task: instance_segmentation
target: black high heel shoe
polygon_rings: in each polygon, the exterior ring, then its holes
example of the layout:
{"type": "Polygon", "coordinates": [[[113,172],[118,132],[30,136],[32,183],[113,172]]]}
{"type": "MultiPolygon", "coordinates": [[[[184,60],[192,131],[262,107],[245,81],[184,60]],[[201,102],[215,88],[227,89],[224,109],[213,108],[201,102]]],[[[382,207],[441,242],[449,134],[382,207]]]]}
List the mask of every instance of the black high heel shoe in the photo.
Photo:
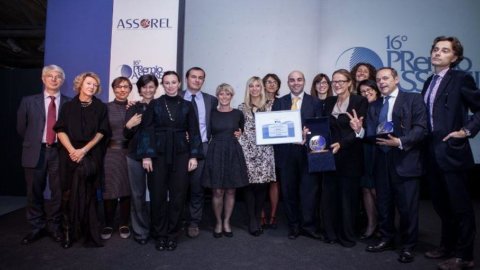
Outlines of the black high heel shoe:
{"type": "Polygon", "coordinates": [[[217,232],[213,231],[213,237],[216,238],[221,238],[223,234],[221,233],[223,232],[217,232]]]}
{"type": "Polygon", "coordinates": [[[270,225],[269,223],[268,227],[275,230],[276,228],[277,230],[277,224],[275,215],[274,217],[273,215],[270,219],[270,225]]]}
{"type": "Polygon", "coordinates": [[[65,249],[72,247],[72,241],[69,230],[69,227],[66,227],[64,231],[64,238],[62,242],[61,241],[61,246],[65,249]]]}
{"type": "Polygon", "coordinates": [[[378,228],[377,227],[376,225],[375,228],[370,232],[372,233],[367,234],[367,231],[361,235],[359,239],[362,240],[366,240],[371,238],[375,236],[378,228]]]}

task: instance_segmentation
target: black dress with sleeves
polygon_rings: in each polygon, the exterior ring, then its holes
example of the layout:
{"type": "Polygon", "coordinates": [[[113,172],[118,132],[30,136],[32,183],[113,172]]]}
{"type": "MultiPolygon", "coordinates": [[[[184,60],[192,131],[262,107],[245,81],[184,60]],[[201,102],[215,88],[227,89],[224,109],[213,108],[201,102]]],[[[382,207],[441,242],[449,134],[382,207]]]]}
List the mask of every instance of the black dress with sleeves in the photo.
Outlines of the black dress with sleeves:
{"type": "Polygon", "coordinates": [[[223,189],[243,187],[249,185],[246,162],[243,151],[238,139],[234,136],[234,132],[240,129],[243,131],[245,122],[243,113],[240,110],[234,109],[229,112],[221,112],[217,110],[212,111],[211,120],[211,125],[212,135],[209,144],[206,160],[206,167],[203,185],[209,188],[218,188],[223,189]]]}
{"type": "Polygon", "coordinates": [[[62,132],[66,133],[73,147],[77,149],[84,147],[87,143],[93,139],[97,133],[102,133],[105,137],[91,149],[87,153],[80,163],[73,162],[70,158],[68,152],[65,147],[61,146],[59,150],[59,172],[62,185],[63,198],[62,199],[62,206],[64,218],[64,227],[67,226],[73,240],[77,240],[83,236],[86,242],[91,240],[95,246],[102,246],[100,238],[99,227],[99,223],[97,217],[96,206],[97,202],[96,191],[100,186],[100,182],[103,166],[103,160],[105,152],[105,141],[110,135],[110,131],[107,114],[107,106],[94,96],[90,104],[82,104],[77,96],[63,106],[54,129],[57,133],[62,132]]]}

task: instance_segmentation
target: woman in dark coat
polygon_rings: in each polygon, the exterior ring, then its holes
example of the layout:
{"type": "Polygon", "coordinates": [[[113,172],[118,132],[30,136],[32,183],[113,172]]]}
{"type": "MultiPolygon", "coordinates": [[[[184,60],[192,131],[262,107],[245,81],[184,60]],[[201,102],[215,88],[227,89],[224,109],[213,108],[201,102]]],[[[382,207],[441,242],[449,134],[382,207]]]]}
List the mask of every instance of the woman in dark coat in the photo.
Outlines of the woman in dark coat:
{"type": "Polygon", "coordinates": [[[146,245],[150,236],[150,216],[148,210],[146,199],[147,184],[145,179],[152,177],[151,173],[147,173],[142,166],[142,159],[137,154],[137,147],[142,123],[142,116],[148,105],[153,99],[159,84],[157,78],[151,74],[147,74],[141,76],[137,81],[136,85],[138,89],[138,93],[142,97],[141,101],[132,106],[127,110],[125,119],[126,121],[123,133],[124,137],[128,140],[128,153],[126,158],[128,174],[131,190],[131,224],[133,231],[134,240],[141,245],[146,245]]]}
{"type": "Polygon", "coordinates": [[[54,128],[57,133],[61,146],[59,152],[59,167],[62,186],[62,199],[63,223],[65,238],[61,245],[65,248],[71,247],[73,241],[77,240],[83,236],[86,243],[91,241],[94,246],[102,246],[97,215],[97,204],[96,191],[100,186],[100,177],[102,173],[105,148],[104,140],[110,135],[106,105],[93,95],[100,93],[100,81],[98,76],[90,71],[77,76],[74,81],[74,89],[79,94],[63,106],[56,124],[54,128]]]}
{"type": "Polygon", "coordinates": [[[354,83],[353,79],[347,70],[341,69],[334,72],[332,78],[332,85],[333,89],[337,95],[326,98],[323,115],[329,117],[332,147],[335,159],[336,171],[324,173],[321,205],[323,214],[326,243],[333,243],[337,242],[346,247],[351,247],[356,244],[355,239],[354,227],[358,206],[358,199],[360,179],[363,174],[363,147],[361,139],[356,137],[355,133],[350,126],[350,119],[346,112],[353,114],[354,109],[359,117],[365,117],[368,104],[366,98],[356,95],[351,94],[354,83]]]}
{"type": "Polygon", "coordinates": [[[143,158],[142,165],[148,172],[152,172],[152,177],[149,181],[151,212],[151,233],[156,242],[155,248],[160,251],[166,250],[173,251],[177,246],[177,240],[181,227],[181,217],[184,207],[188,186],[188,172],[197,169],[197,158],[203,157],[197,117],[196,117],[193,105],[177,94],[180,87],[180,79],[177,73],[173,71],[166,71],[162,78],[162,85],[166,94],[151,102],[142,117],[143,125],[137,150],[138,155],[143,158]]]}

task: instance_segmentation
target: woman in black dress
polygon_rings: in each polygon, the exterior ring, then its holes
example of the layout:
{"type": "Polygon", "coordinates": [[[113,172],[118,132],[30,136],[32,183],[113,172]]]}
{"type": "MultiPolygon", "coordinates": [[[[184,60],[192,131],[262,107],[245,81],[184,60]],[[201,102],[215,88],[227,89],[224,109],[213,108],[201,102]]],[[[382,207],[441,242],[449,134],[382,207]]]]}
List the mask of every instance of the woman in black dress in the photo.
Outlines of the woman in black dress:
{"type": "MultiPolygon", "coordinates": [[[[365,212],[367,216],[367,225],[364,233],[360,237],[361,240],[367,239],[374,235],[377,224],[376,194],[374,177],[373,176],[375,153],[375,145],[368,143],[364,143],[364,161],[365,169],[364,174],[361,179],[361,185],[365,212]]],[[[359,94],[367,99],[369,104],[371,104],[378,99],[381,95],[375,80],[364,80],[359,82],[357,90],[359,94]]]]}
{"type": "Polygon", "coordinates": [[[217,87],[216,93],[219,103],[218,109],[213,111],[211,115],[211,130],[212,136],[210,140],[206,160],[206,174],[203,185],[206,187],[211,188],[213,192],[212,205],[216,220],[213,236],[216,238],[222,237],[222,232],[227,237],[232,237],[233,233],[231,228],[230,221],[235,202],[235,189],[249,185],[245,159],[242,148],[233,132],[243,130],[244,126],[244,117],[242,112],[231,107],[230,103],[235,91],[230,85],[223,83],[217,87]]]}
{"type": "Polygon", "coordinates": [[[162,83],[166,94],[152,101],[142,116],[143,125],[137,150],[137,154],[143,158],[142,165],[149,172],[153,172],[148,184],[150,193],[151,215],[151,233],[156,242],[155,248],[160,251],[166,250],[173,251],[177,246],[177,240],[181,227],[180,219],[184,208],[188,186],[188,172],[197,169],[197,158],[203,157],[198,124],[193,105],[177,94],[180,87],[180,79],[177,73],[173,71],[168,71],[163,74],[162,83]]]}
{"type": "Polygon", "coordinates": [[[347,114],[355,110],[359,117],[365,117],[368,103],[365,97],[351,94],[354,82],[353,78],[347,70],[341,69],[334,72],[332,78],[332,85],[333,89],[337,95],[326,98],[323,115],[329,117],[330,128],[332,145],[331,145],[335,160],[336,171],[324,173],[321,204],[324,221],[323,220],[326,242],[333,243],[338,241],[342,245],[346,247],[351,247],[356,244],[354,231],[355,217],[357,213],[360,178],[363,174],[363,147],[361,139],[356,137],[355,133],[350,126],[350,119],[347,114]]]}
{"type": "Polygon", "coordinates": [[[70,248],[73,242],[83,236],[86,243],[90,241],[96,246],[103,246],[100,239],[99,224],[97,217],[97,206],[96,189],[100,187],[100,178],[103,168],[103,159],[105,151],[105,138],[110,135],[106,105],[93,95],[100,93],[100,79],[94,72],[86,72],[77,76],[74,81],[74,90],[79,94],[63,106],[56,124],[54,128],[57,133],[61,145],[59,153],[59,162],[60,178],[62,182],[62,199],[63,223],[65,238],[61,245],[65,248],[70,248]]]}

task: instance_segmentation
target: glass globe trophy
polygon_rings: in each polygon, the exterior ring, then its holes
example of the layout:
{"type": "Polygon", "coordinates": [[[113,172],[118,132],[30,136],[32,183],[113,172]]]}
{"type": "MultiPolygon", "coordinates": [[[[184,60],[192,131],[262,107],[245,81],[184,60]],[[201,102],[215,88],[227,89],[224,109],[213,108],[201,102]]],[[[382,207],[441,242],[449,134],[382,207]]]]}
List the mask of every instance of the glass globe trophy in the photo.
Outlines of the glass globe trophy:
{"type": "Polygon", "coordinates": [[[392,121],[387,121],[385,122],[381,122],[377,127],[376,131],[377,137],[388,137],[388,134],[392,134],[394,130],[394,126],[392,121]]]}
{"type": "Polygon", "coordinates": [[[331,144],[330,140],[330,136],[329,121],[328,117],[322,117],[318,118],[313,118],[305,119],[305,126],[308,130],[306,137],[306,146],[308,149],[308,168],[310,173],[333,171],[335,170],[335,162],[333,154],[329,146],[331,144]]]}

